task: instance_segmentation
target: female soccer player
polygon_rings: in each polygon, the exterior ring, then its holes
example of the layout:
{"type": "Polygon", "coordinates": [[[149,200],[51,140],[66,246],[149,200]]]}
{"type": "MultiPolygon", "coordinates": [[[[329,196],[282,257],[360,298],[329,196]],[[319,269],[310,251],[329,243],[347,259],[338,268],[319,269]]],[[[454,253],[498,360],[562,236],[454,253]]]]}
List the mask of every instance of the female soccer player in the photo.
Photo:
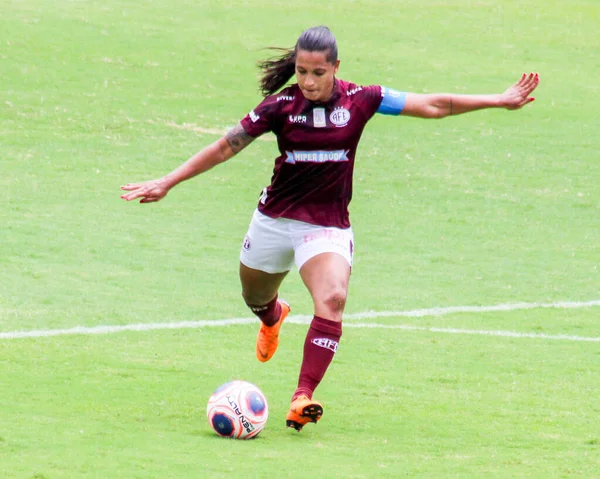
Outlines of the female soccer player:
{"type": "Polygon", "coordinates": [[[276,135],[280,155],[275,160],[271,184],[264,188],[241,248],[239,270],[243,297],[250,310],[262,321],[255,346],[258,361],[269,361],[278,347],[280,327],[290,310],[289,304],[277,297],[280,285],[295,263],[314,304],[314,317],[307,332],[297,388],[293,394],[286,425],[299,431],[309,422],[317,422],[323,414],[322,405],[311,398],[335,355],[342,332],[342,315],[346,300],[353,256],[353,237],[348,210],[352,194],[352,176],[356,150],[365,125],[376,113],[424,118],[441,118],[487,108],[519,109],[534,100],[530,95],[539,83],[539,74],[525,74],[503,93],[486,95],[428,94],[407,93],[377,85],[361,86],[336,78],[340,63],[335,37],[327,27],[319,26],[303,31],[293,49],[283,50],[281,56],[259,63],[263,73],[261,84],[265,99],[225,136],[203,149],[166,176],[151,181],[124,185],[122,198],[128,201],[141,198],[141,204],[160,201],[174,186],[232,158],[259,136],[269,131],[276,135]],[[296,83],[280,91],[295,74],[296,83]]]}

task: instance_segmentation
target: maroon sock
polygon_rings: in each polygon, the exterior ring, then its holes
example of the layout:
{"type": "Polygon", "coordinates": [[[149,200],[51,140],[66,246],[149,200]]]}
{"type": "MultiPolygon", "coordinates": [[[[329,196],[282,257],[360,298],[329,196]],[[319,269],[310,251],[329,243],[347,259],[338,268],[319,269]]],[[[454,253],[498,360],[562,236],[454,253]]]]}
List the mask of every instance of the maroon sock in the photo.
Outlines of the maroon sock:
{"type": "Polygon", "coordinates": [[[272,326],[276,324],[281,314],[281,305],[277,302],[278,296],[277,294],[270,302],[265,305],[252,305],[247,303],[247,305],[256,316],[267,326],[272,326]]]}
{"type": "Polygon", "coordinates": [[[330,364],[337,349],[342,333],[342,323],[314,316],[307,334],[304,345],[304,350],[303,359],[299,376],[298,387],[294,393],[292,400],[301,395],[306,395],[311,398],[314,391],[321,381],[330,364]]]}

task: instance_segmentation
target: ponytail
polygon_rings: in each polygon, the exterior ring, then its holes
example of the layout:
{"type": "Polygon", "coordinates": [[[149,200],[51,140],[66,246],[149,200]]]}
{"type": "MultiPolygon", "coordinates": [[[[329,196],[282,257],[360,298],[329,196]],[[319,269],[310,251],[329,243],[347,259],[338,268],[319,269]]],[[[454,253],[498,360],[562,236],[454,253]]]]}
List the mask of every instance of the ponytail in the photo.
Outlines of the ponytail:
{"type": "Polygon", "coordinates": [[[261,91],[265,97],[274,94],[286,84],[295,73],[296,52],[299,50],[326,52],[326,60],[334,65],[338,58],[338,52],[337,43],[335,37],[328,27],[324,26],[318,26],[306,30],[302,33],[293,49],[277,48],[270,49],[283,52],[280,56],[277,56],[258,62],[258,67],[262,72],[262,76],[259,82],[261,91]]]}
{"type": "Polygon", "coordinates": [[[258,62],[258,67],[263,73],[260,83],[260,90],[265,97],[274,94],[280,89],[291,79],[295,72],[295,60],[296,56],[295,49],[275,48],[270,49],[284,52],[279,56],[272,57],[258,62]]]}

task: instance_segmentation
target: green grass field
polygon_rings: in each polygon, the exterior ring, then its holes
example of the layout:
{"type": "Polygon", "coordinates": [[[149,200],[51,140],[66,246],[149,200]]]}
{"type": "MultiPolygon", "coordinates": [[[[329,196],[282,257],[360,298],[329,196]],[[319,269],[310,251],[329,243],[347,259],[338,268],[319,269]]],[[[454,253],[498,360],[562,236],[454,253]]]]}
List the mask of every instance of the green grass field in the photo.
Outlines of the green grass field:
{"type": "Polygon", "coordinates": [[[600,173],[599,152],[600,3],[596,1],[550,2],[432,0],[283,3],[272,0],[74,1],[14,0],[0,4],[0,479],[106,478],[600,478],[600,173]],[[296,382],[311,301],[296,272],[289,276],[280,293],[293,304],[293,317],[283,329],[280,350],[267,365],[254,360],[254,340],[258,326],[241,299],[237,273],[239,249],[260,191],[269,181],[276,147],[272,137],[256,142],[229,162],[174,189],[163,202],[153,205],[127,204],[120,199],[120,184],[162,176],[231,127],[259,102],[256,64],[267,46],[292,46],[303,28],[327,23],[339,39],[342,79],[417,92],[500,93],[526,71],[541,72],[535,103],[518,112],[490,110],[437,121],[377,116],[366,129],[357,158],[352,216],[357,246],[343,339],[331,368],[315,396],[326,406],[323,420],[299,433],[285,429],[285,416],[296,382]],[[245,442],[219,439],[206,424],[205,405],[214,388],[233,378],[257,383],[269,399],[270,421],[257,440],[245,442]],[[89,335],[96,326],[158,328],[89,335]],[[223,326],[227,318],[247,318],[247,323],[223,326]],[[79,326],[83,334],[51,334],[79,326]]]}

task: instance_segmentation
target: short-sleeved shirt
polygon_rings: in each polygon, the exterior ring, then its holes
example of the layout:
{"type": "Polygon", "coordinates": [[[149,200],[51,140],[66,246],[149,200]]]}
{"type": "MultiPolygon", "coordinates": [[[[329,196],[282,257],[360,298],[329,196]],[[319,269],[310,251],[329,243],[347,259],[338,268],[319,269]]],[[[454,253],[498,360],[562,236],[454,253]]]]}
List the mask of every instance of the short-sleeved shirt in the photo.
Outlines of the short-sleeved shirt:
{"type": "Polygon", "coordinates": [[[376,85],[362,87],[336,78],[332,95],[326,103],[308,101],[296,83],[275,95],[267,97],[241,121],[244,131],[254,138],[270,131],[276,135],[280,156],[276,157],[271,183],[263,192],[257,208],[263,213],[273,218],[282,217],[328,227],[348,228],[350,224],[348,207],[352,197],[352,181],[355,156],[359,141],[366,124],[378,110],[383,98],[383,87],[376,85]]]}

